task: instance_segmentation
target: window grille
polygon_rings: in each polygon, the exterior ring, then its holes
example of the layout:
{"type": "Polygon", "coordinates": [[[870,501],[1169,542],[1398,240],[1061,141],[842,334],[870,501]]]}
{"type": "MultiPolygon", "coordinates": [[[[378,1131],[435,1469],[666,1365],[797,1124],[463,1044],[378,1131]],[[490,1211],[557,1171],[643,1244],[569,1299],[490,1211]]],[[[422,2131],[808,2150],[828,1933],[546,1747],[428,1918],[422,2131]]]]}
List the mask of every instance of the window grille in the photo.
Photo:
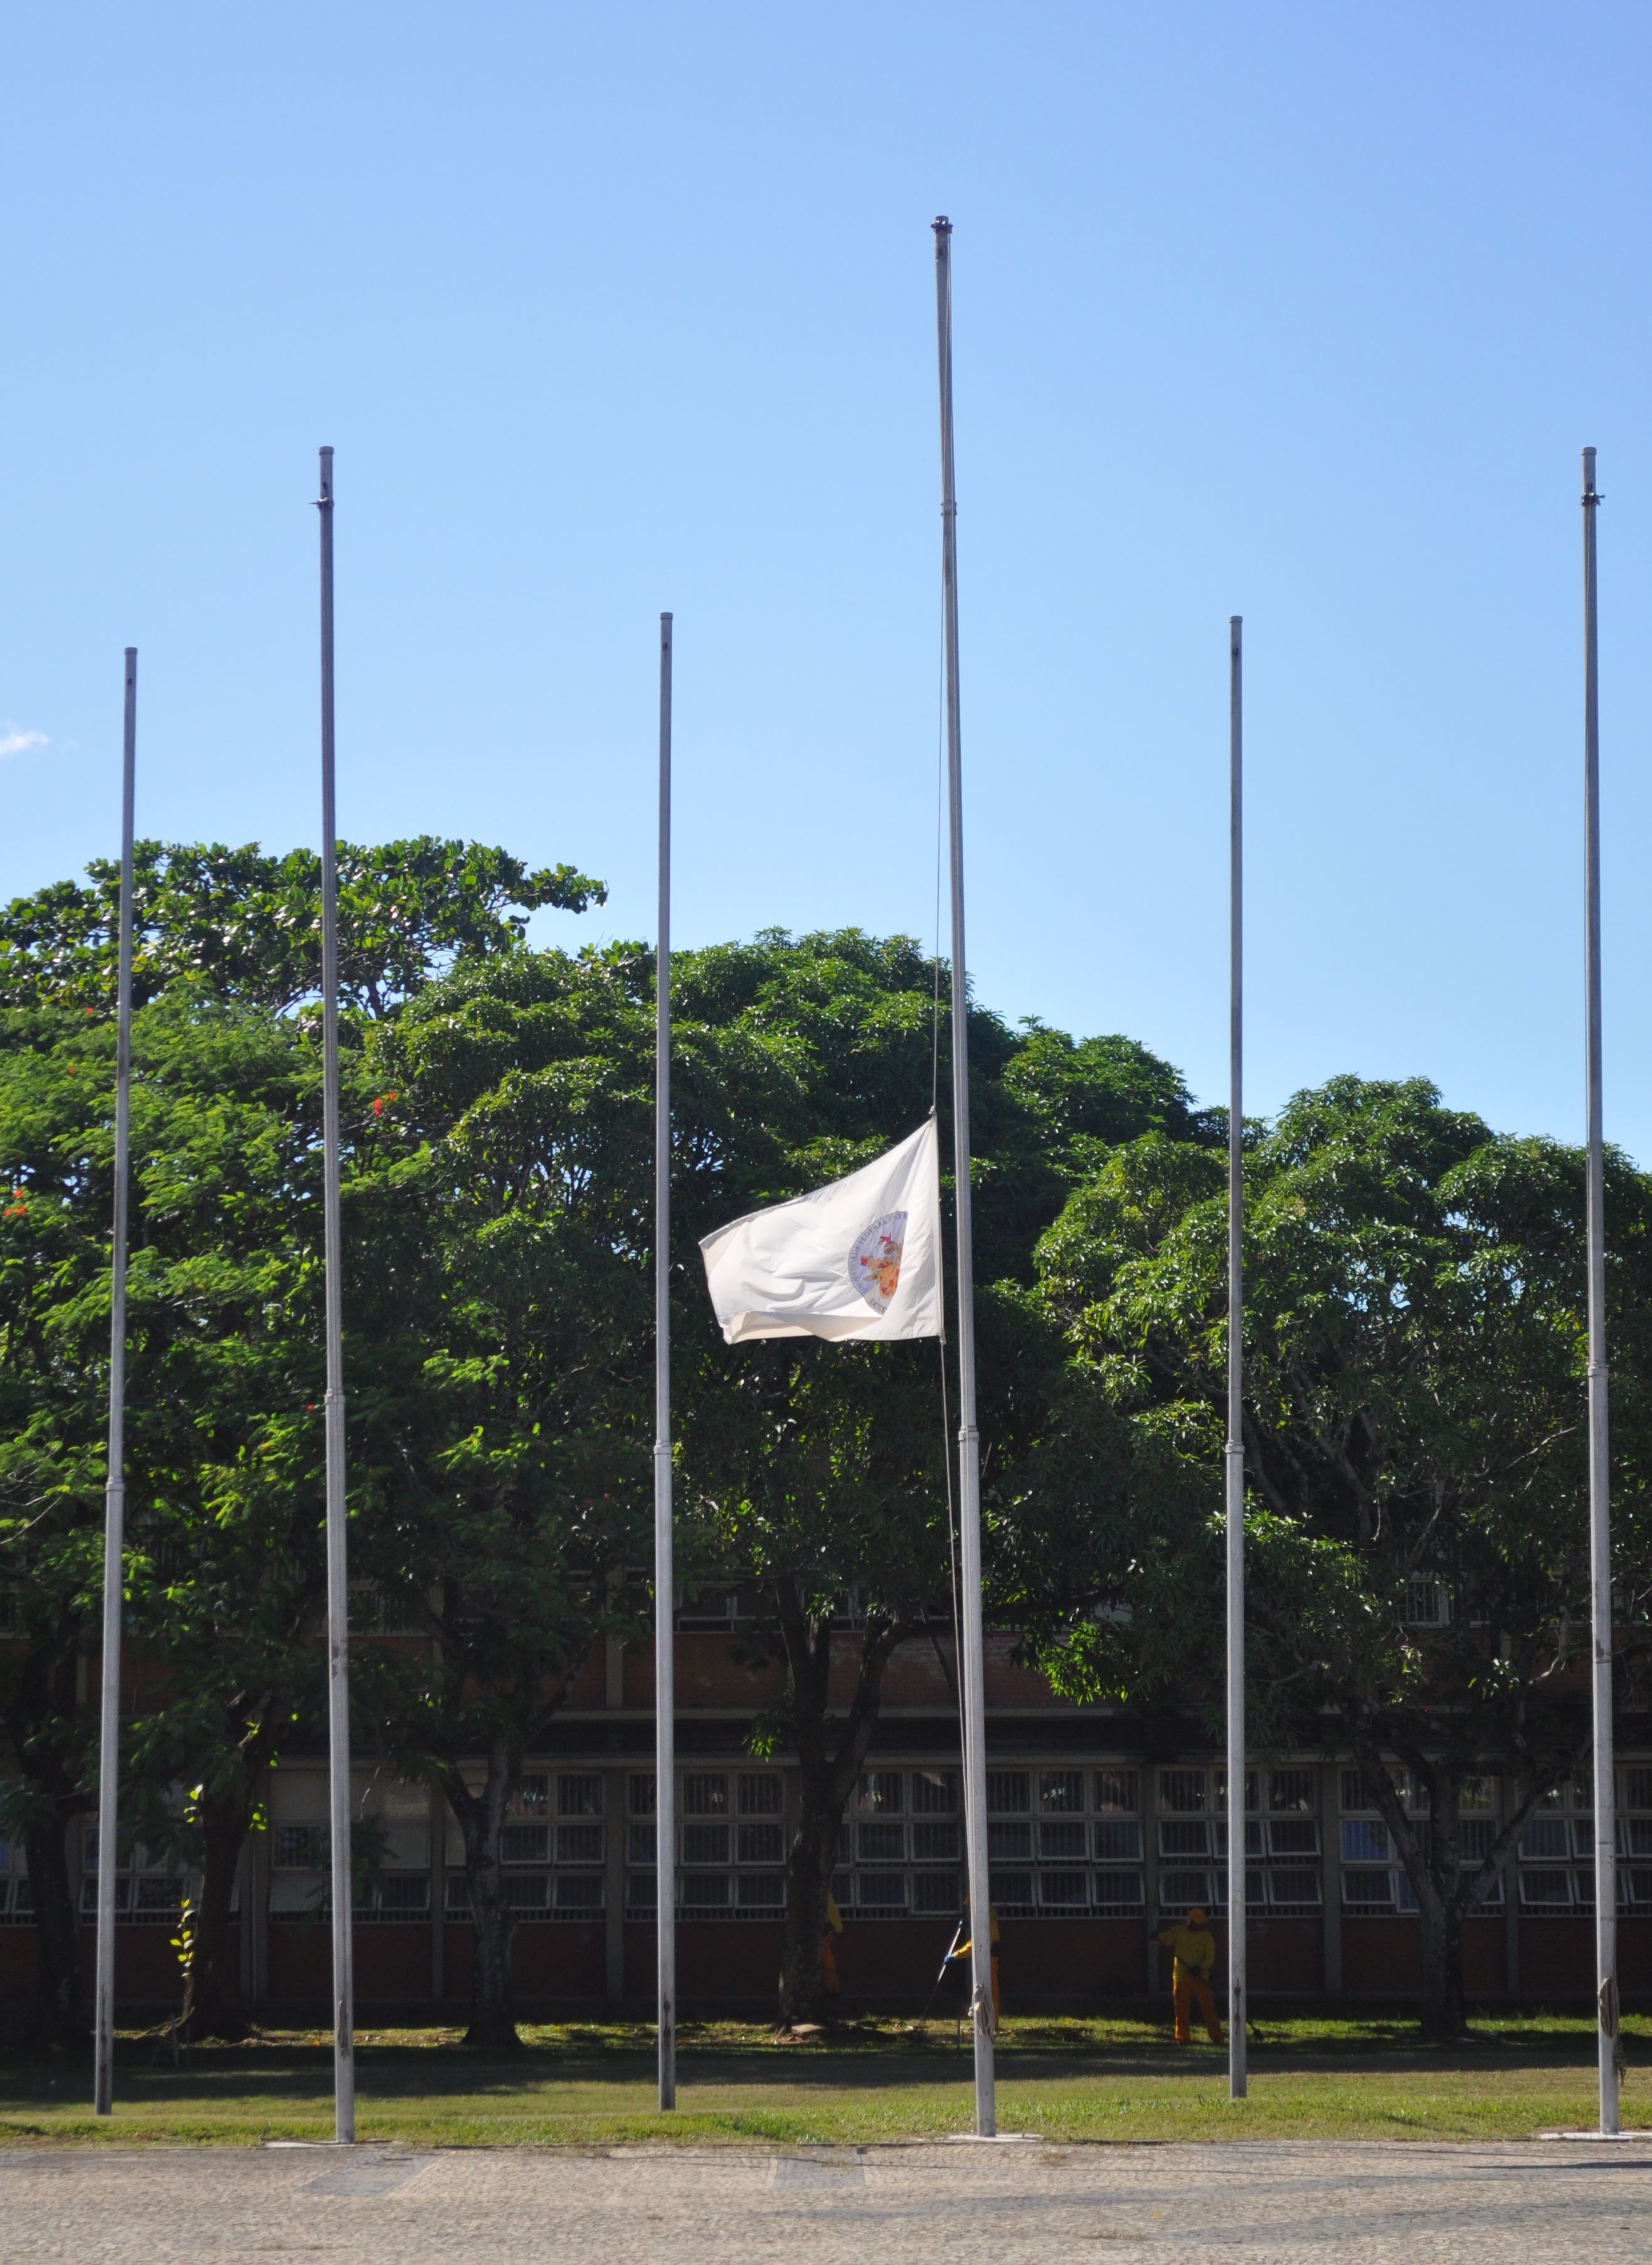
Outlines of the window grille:
{"type": "Polygon", "coordinates": [[[1401,1603],[1401,1620],[1402,1626],[1436,1629],[1450,1625],[1450,1595],[1444,1583],[1436,1577],[1417,1576],[1407,1580],[1401,1603]]]}
{"type": "MultiPolygon", "coordinates": [[[[1517,1856],[1519,1907],[1528,1916],[1591,1916],[1595,1904],[1593,1792],[1588,1775],[1581,1773],[1572,1781],[1546,1791],[1520,1837],[1517,1856]]],[[[1618,1908],[1626,1913],[1652,1911],[1652,1873],[1634,1860],[1652,1857],[1652,1766],[1632,1763],[1619,1770],[1616,1788],[1619,1809],[1616,1826],[1618,1908]]]]}
{"type": "MultiPolygon", "coordinates": [[[[1322,1904],[1316,1771],[1299,1766],[1246,1773],[1246,1910],[1261,1916],[1316,1916],[1322,1904]]],[[[1170,1921],[1197,1905],[1212,1912],[1226,1911],[1228,1903],[1226,1781],[1226,1767],[1202,1768],[1161,1768],[1158,1773],[1159,1807],[1156,1832],[1159,1854],[1158,1904],[1160,1920],[1170,1921]]]]}
{"type": "MultiPolygon", "coordinates": [[[[684,1917],[729,1919],[775,1917],[785,1910],[783,1786],[780,1773],[689,1771],[679,1779],[676,1906],[684,1917]]],[[[625,1910],[634,1915],[653,1914],[658,1908],[655,1778],[652,1773],[633,1773],[628,1784],[625,1910]]]]}
{"type": "MultiPolygon", "coordinates": [[[[1344,1910],[1356,1916],[1411,1916],[1417,1912],[1416,1896],[1387,1825],[1379,1813],[1373,1790],[1359,1771],[1345,1768],[1341,1773],[1343,1816],[1339,1825],[1344,1910]]],[[[1496,1780],[1484,1776],[1465,1779],[1460,1792],[1457,1830],[1459,1869],[1473,1872],[1482,1863],[1497,1837],[1496,1780]]],[[[1405,1812],[1426,1854],[1431,1832],[1427,1791],[1405,1771],[1395,1766],[1392,1772],[1405,1812]]],[[[1474,1908],[1487,1914],[1501,1909],[1505,1897],[1500,1878],[1474,1908]]]]}

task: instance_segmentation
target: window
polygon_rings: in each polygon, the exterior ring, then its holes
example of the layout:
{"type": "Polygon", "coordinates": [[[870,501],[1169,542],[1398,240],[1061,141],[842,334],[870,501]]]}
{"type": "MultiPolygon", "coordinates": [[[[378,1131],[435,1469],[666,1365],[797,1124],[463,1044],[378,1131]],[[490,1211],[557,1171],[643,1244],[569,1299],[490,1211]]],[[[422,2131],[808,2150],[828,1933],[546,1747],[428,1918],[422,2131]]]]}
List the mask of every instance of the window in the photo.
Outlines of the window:
{"type": "Polygon", "coordinates": [[[957,1875],[955,1871],[916,1872],[913,1876],[913,1912],[918,1916],[954,1916],[961,1909],[961,1897],[957,1875]]]}
{"type": "Polygon", "coordinates": [[[927,1822],[915,1824],[912,1829],[912,1852],[914,1863],[957,1863],[961,1855],[961,1835],[957,1822],[927,1822]]]}
{"type": "Polygon", "coordinates": [[[1318,1810],[1315,1773],[1306,1768],[1275,1770],[1270,1773],[1269,1809],[1275,1815],[1287,1812],[1311,1816],[1318,1810]]]}
{"type": "Polygon", "coordinates": [[[1341,1846],[1342,1860],[1344,1865],[1361,1865],[1387,1862],[1391,1857],[1390,1838],[1386,1825],[1373,1819],[1343,1817],[1341,1827],[1341,1846]]]}
{"type": "Polygon", "coordinates": [[[1528,1824],[1520,1839],[1520,1855],[1525,1860],[1566,1860],[1572,1853],[1569,1821],[1562,1817],[1533,1817],[1528,1824]]]}
{"type": "MultiPolygon", "coordinates": [[[[430,1876],[427,1871],[386,1874],[375,1903],[373,1916],[389,1921],[415,1920],[428,1914],[430,1904],[430,1876]]],[[[365,1915],[359,1911],[354,1915],[359,1919],[365,1915]]]]}
{"type": "Polygon", "coordinates": [[[911,1773],[912,1809],[915,1815],[955,1815],[958,1804],[958,1784],[957,1773],[951,1771],[915,1770],[911,1773]]]}
{"type": "Polygon", "coordinates": [[[902,1777],[899,1772],[878,1771],[863,1773],[860,1781],[857,1811],[861,1817],[871,1817],[900,1812],[904,1807],[902,1777]]]}
{"type": "MultiPolygon", "coordinates": [[[[127,1923],[175,1926],[186,1895],[200,1893],[200,1875],[187,1873],[173,1860],[155,1855],[139,1844],[120,1852],[114,1897],[117,1916],[127,1923]]],[[[98,1898],[98,1834],[95,1827],[84,1828],[80,1907],[83,1917],[95,1916],[98,1898]]],[[[14,1892],[12,1916],[33,1915],[33,1905],[26,1897],[20,1902],[14,1892]]]]}
{"type": "Polygon", "coordinates": [[[1446,1627],[1450,1620],[1449,1595],[1445,1584],[1437,1578],[1430,1577],[1414,1577],[1406,1583],[1400,1617],[1402,1626],[1431,1628],[1446,1627]]]}
{"type": "Polygon", "coordinates": [[[1571,1874],[1563,1868],[1523,1867],[1520,1872],[1520,1899],[1523,1909],[1547,1912],[1562,1911],[1569,1912],[1573,1906],[1571,1874]]]}
{"type": "MultiPolygon", "coordinates": [[[[1247,1909],[1267,1916],[1316,1915],[1323,1899],[1319,1871],[1318,1775],[1314,1768],[1299,1766],[1264,1773],[1248,1769],[1245,1774],[1247,1909]],[[1285,1860],[1289,1868],[1276,1868],[1276,1860],[1285,1860]]],[[[1214,1912],[1226,1910],[1228,1900],[1228,1832],[1226,1766],[1162,1768],[1158,1773],[1159,1910],[1161,1919],[1176,1917],[1196,1904],[1214,1912]]]]}
{"type": "Polygon", "coordinates": [[[318,1824],[277,1824],[273,1833],[273,1863],[276,1868],[317,1869],[325,1863],[325,1828],[318,1824]]]}
{"type": "Polygon", "coordinates": [[[1160,1773],[1160,1809],[1169,1813],[1204,1813],[1207,1804],[1207,1778],[1204,1770],[1180,1769],[1162,1769],[1160,1773]]]}
{"type": "MultiPolygon", "coordinates": [[[[1024,1767],[989,1770],[986,1775],[990,1892],[1000,1916],[1141,1916],[1145,1906],[1138,1772],[1033,1764],[1024,1767]]],[[[841,1839],[833,1892],[846,1917],[956,1917],[966,1886],[959,1869],[964,1853],[960,1781],[956,1770],[914,1769],[868,1773],[862,1781],[855,1814],[841,1839]]]]}
{"type": "MultiPolygon", "coordinates": [[[[782,1777],[775,1771],[689,1771],[679,1779],[676,1906],[687,1918],[775,1917],[785,1905],[783,1790],[782,1777]]],[[[636,1773],[628,1781],[625,1910],[635,1915],[652,1914],[659,1907],[656,1873],[656,1781],[652,1773],[636,1773]]],[[[564,1897],[559,1873],[557,1910],[581,1916],[601,1905],[587,1904],[591,1888],[571,1886],[564,1897]]],[[[594,1858],[587,1879],[597,1879],[594,1858]]],[[[600,1840],[601,1827],[564,1829],[592,1830],[600,1840]]]]}
{"type": "MultiPolygon", "coordinates": [[[[1212,1773],[1213,1798],[1212,1806],[1216,1810],[1226,1814],[1227,1795],[1226,1766],[1218,1766],[1212,1773]]],[[[1248,1812],[1255,1812],[1260,1807],[1259,1788],[1260,1781],[1258,1772],[1248,1769],[1245,1774],[1245,1808],[1248,1812]]]]}
{"type": "Polygon", "coordinates": [[[1097,1870],[1094,1876],[1095,1910],[1099,1916],[1133,1917],[1140,1913],[1144,1906],[1143,1877],[1139,1868],[1109,1868],[1097,1870]]]}
{"type": "MultiPolygon", "coordinates": [[[[606,1859],[603,1779],[596,1772],[528,1773],[510,1805],[501,1835],[506,1902],[521,1922],[591,1919],[604,1908],[606,1859]]],[[[628,1779],[626,1806],[634,1820],[625,1825],[628,1857],[644,1846],[651,1868],[654,1779],[639,1773],[628,1779]]],[[[369,1915],[382,1919],[407,1916],[429,1908],[427,1878],[410,1872],[387,1874],[384,1890],[369,1915]]],[[[472,1918],[462,1862],[450,1835],[445,1914],[451,1922],[472,1918]]]]}
{"type": "Polygon", "coordinates": [[[1317,1857],[1320,1852],[1317,1821],[1310,1818],[1269,1818],[1266,1828],[1267,1851],[1271,1857],[1317,1857]]]}
{"type": "Polygon", "coordinates": [[[1211,1825],[1205,1821],[1176,1821],[1161,1819],[1159,1825],[1159,1848],[1161,1856],[1167,1859],[1208,1858],[1212,1852],[1211,1825]]]}
{"type": "Polygon", "coordinates": [[[742,1822],[738,1828],[737,1860],[742,1865],[777,1865],[783,1861],[782,1830],[779,1822],[742,1822]]]}
{"type": "MultiPolygon", "coordinates": [[[[1340,1773],[1340,1808],[1344,1814],[1377,1813],[1377,1803],[1372,1789],[1360,1770],[1345,1768],[1340,1773]]],[[[1427,1788],[1413,1783],[1409,1772],[1391,1764],[1389,1774],[1407,1815],[1426,1816],[1430,1806],[1427,1788]]]]}
{"type": "MultiPolygon", "coordinates": [[[[1592,1912],[1594,1906],[1592,1788],[1583,1776],[1546,1791],[1520,1836],[1517,1847],[1518,1903],[1523,1914],[1536,1916],[1592,1912]]],[[[1619,1907],[1626,1906],[1626,1888],[1619,1875],[1619,1907]]],[[[1620,1848],[1626,1826],[1619,1824],[1620,1848]]]]}
{"type": "MultiPolygon", "coordinates": [[[[1343,1871],[1343,1909],[1357,1915],[1412,1915],[1417,1911],[1415,1894],[1387,1824],[1378,1812],[1372,1788],[1357,1770],[1345,1769],[1340,1773],[1343,1815],[1339,1827],[1343,1871]]],[[[1496,1780],[1489,1777],[1466,1778],[1460,1789],[1458,1829],[1459,1866],[1464,1873],[1477,1870],[1496,1842],[1499,1828],[1496,1813],[1496,1780]]],[[[1425,1856],[1430,1849],[1432,1830],[1427,1791],[1400,1767],[1391,1766],[1392,1781],[1425,1856]]],[[[1473,1909],[1481,1912],[1497,1910],[1503,1903],[1503,1883],[1498,1880],[1473,1909]]]]}

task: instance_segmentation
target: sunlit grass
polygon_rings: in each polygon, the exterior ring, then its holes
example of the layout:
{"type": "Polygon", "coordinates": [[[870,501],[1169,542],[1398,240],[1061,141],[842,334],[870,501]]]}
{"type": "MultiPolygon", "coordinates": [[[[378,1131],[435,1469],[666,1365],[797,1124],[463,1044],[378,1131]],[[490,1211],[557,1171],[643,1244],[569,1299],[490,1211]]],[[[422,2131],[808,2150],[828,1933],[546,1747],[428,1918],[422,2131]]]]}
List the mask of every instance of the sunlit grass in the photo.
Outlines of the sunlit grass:
{"type": "MultiPolygon", "coordinates": [[[[733,2022],[688,2025],[680,2037],[679,2111],[664,2116],[655,2108],[652,2029],[639,2022],[528,2026],[517,2055],[471,2053],[456,2028],[365,2030],[359,2038],[359,2136],[411,2145],[607,2145],[629,2141],[865,2144],[935,2137],[971,2128],[970,2053],[950,2022],[867,2021],[800,2042],[781,2042],[767,2028],[733,2022]]],[[[1594,2029],[1584,2014],[1487,2015],[1466,2044],[1428,2050],[1406,2019],[1263,2019],[1252,2043],[1250,2096],[1229,2101],[1224,2054],[1206,2044],[1175,2048],[1162,2023],[1141,2018],[1010,2020],[1000,2042],[1000,2126],[1072,2143],[1286,2138],[1477,2139],[1593,2123],[1594,2029]]],[[[96,2120],[90,2112],[91,2064],[74,2058],[13,2062],[0,2068],[0,2145],[70,2141],[225,2145],[331,2136],[331,2047],[325,2032],[279,2031],[234,2048],[200,2047],[177,2067],[150,2038],[120,2039],[115,2116],[96,2120]]],[[[1625,2127],[1652,2129],[1652,2018],[1626,2018],[1625,2127]]]]}

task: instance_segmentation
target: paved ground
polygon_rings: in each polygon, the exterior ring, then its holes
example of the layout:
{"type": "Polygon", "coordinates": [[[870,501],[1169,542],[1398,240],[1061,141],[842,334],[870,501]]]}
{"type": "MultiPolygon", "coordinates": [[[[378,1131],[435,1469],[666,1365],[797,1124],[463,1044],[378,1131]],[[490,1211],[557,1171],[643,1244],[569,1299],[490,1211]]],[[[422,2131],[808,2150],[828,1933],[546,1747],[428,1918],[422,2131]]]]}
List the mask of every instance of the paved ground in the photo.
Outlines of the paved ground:
{"type": "Polygon", "coordinates": [[[1619,2145],[1270,2144],[1066,2147],[937,2145],[760,2153],[732,2150],[360,2152],[72,2148],[0,2152],[0,2258],[38,2265],[101,2265],[110,2260],[190,2265],[306,2256],[406,2265],[491,2265],[491,2260],[735,2265],[760,2260],[1042,2265],[1106,2243],[1106,2257],[1361,2265],[1383,2261],[1652,2261],[1652,2142],[1619,2145]]]}

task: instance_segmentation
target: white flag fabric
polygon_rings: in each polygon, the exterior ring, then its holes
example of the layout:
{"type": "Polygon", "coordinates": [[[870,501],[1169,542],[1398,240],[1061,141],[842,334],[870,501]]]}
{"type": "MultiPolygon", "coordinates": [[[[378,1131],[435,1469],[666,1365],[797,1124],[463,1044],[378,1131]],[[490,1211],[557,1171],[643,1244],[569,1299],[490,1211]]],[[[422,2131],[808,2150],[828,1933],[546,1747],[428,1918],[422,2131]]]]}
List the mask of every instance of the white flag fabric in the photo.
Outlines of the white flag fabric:
{"type": "Polygon", "coordinates": [[[803,1197],[743,1216],[701,1242],[710,1297],[727,1343],[789,1336],[877,1341],[942,1335],[937,1131],[933,1116],[919,1131],[868,1165],[803,1197]]]}

